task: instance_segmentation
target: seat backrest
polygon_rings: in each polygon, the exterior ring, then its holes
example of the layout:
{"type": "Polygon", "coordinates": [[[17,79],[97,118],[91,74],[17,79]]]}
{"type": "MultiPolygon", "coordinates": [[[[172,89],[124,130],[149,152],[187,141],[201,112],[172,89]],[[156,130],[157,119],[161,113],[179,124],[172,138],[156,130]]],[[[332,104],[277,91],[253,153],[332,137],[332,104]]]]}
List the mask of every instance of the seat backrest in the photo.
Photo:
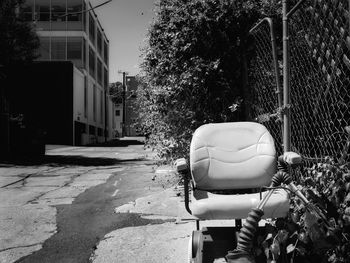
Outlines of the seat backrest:
{"type": "Polygon", "coordinates": [[[239,189],[255,188],[270,184],[271,179],[276,170],[276,153],[273,138],[265,127],[261,124],[250,122],[235,122],[231,123],[227,123],[207,124],[200,127],[196,130],[191,141],[190,154],[190,164],[192,177],[196,187],[200,189],[210,190],[239,189]]]}

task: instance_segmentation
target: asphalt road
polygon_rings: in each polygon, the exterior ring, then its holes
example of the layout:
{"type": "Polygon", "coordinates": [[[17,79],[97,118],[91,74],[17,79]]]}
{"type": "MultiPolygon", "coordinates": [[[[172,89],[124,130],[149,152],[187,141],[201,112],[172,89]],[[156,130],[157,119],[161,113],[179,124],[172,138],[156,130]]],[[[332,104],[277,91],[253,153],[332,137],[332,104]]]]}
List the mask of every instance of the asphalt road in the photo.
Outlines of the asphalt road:
{"type": "Polygon", "coordinates": [[[164,223],[164,220],[151,220],[141,218],[139,214],[125,213],[114,214],[114,208],[132,201],[140,197],[162,189],[152,181],[152,164],[144,165],[142,160],[131,163],[124,163],[125,170],[110,177],[106,183],[90,188],[76,198],[72,204],[68,205],[57,205],[57,224],[58,232],[45,242],[42,249],[32,254],[17,261],[30,263],[43,262],[77,262],[88,262],[91,255],[100,241],[106,234],[114,230],[132,226],[139,226],[164,223]]]}
{"type": "MultiPolygon", "coordinates": [[[[155,167],[151,152],[144,150],[141,144],[133,145],[134,141],[129,142],[125,141],[122,147],[49,147],[46,158],[42,160],[21,165],[21,163],[0,165],[0,197],[7,196],[8,200],[0,206],[0,223],[4,223],[0,228],[0,262],[51,262],[86,262],[93,261],[92,255],[101,241],[106,241],[106,235],[112,231],[156,225],[174,224],[175,217],[161,218],[145,218],[141,213],[115,212],[115,208],[131,203],[140,198],[161,192],[175,184],[177,179],[171,174],[164,174],[160,177],[155,178],[155,167]]],[[[112,262],[127,262],[116,258],[112,262]]],[[[130,262],[142,262],[130,259],[130,262]]],[[[147,262],[158,262],[151,260],[147,262]]]]}

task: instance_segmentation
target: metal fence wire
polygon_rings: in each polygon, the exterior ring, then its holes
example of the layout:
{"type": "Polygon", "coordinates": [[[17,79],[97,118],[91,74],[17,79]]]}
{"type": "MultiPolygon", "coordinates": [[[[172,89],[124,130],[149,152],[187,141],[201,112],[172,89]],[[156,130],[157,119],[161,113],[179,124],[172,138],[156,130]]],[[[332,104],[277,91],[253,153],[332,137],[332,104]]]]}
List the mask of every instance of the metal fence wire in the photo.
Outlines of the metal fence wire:
{"type": "MultiPolygon", "coordinates": [[[[350,38],[349,33],[350,23],[349,0],[306,0],[292,17],[289,24],[290,36],[290,50],[291,82],[290,86],[291,106],[291,144],[292,150],[300,153],[305,157],[310,159],[332,157],[339,161],[348,158],[350,135],[349,123],[350,93],[350,38]]],[[[281,135],[275,136],[277,126],[269,118],[261,120],[262,115],[269,115],[277,110],[276,96],[261,95],[266,89],[266,85],[270,85],[269,90],[273,91],[274,81],[265,82],[268,75],[267,68],[272,62],[266,53],[271,52],[266,43],[270,40],[265,28],[261,27],[254,32],[256,56],[255,60],[264,67],[254,65],[250,67],[251,80],[249,84],[253,100],[251,104],[251,115],[268,127],[279,144],[281,135]]],[[[291,1],[291,7],[297,2],[291,1]]]]}
{"type": "Polygon", "coordinates": [[[268,23],[262,23],[257,30],[254,30],[251,34],[255,47],[255,54],[249,64],[248,81],[249,89],[248,104],[250,107],[249,117],[254,120],[265,125],[273,137],[276,143],[276,149],[278,154],[282,153],[282,127],[277,115],[274,115],[278,107],[278,97],[276,92],[277,86],[276,73],[275,75],[273,60],[273,53],[271,41],[271,30],[268,23]]]}

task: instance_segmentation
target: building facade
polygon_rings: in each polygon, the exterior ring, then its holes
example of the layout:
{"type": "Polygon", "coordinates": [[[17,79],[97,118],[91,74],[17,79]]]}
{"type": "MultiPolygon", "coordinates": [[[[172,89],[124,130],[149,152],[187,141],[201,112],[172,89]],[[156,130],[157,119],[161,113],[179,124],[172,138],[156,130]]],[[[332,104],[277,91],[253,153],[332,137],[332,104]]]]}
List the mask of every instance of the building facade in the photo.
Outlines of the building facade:
{"type": "Polygon", "coordinates": [[[114,107],[108,95],[109,71],[109,41],[101,25],[95,12],[91,9],[92,7],[88,0],[25,0],[21,14],[26,21],[33,21],[35,28],[40,39],[40,45],[38,61],[70,61],[74,64],[73,87],[73,108],[72,106],[73,121],[72,125],[73,129],[73,145],[83,145],[96,142],[101,142],[113,138],[113,118],[114,107]]]}

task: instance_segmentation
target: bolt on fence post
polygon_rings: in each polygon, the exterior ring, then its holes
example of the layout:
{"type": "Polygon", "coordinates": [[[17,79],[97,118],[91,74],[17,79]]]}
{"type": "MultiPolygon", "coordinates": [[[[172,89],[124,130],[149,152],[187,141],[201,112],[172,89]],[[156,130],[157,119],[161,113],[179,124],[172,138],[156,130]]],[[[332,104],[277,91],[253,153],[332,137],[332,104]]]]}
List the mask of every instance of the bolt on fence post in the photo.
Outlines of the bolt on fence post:
{"type": "Polygon", "coordinates": [[[288,4],[287,0],[282,0],[282,5],[283,27],[283,92],[283,105],[285,109],[283,119],[284,126],[283,133],[283,140],[284,152],[290,151],[291,139],[291,132],[290,111],[289,107],[290,103],[290,64],[289,41],[288,15],[287,17],[288,10],[288,4]]]}

